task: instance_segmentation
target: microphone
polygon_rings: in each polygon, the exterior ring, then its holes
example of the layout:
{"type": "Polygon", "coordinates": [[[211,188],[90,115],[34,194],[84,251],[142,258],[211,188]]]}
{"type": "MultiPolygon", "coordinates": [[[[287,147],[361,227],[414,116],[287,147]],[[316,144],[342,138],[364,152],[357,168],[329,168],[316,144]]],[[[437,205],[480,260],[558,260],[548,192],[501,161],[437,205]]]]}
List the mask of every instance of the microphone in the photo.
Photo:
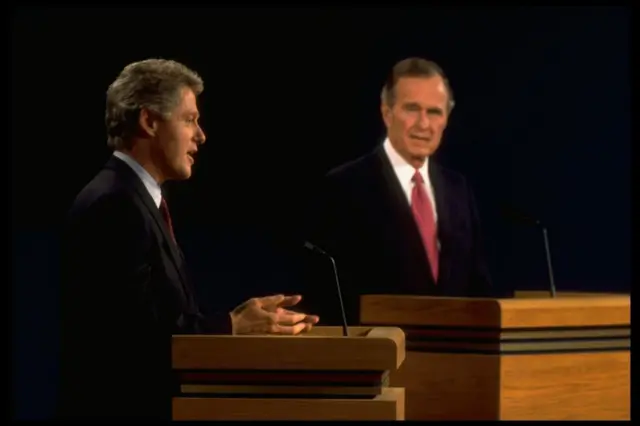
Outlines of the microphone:
{"type": "Polygon", "coordinates": [[[522,224],[535,226],[541,228],[545,248],[546,260],[549,278],[549,286],[552,299],[556,297],[556,290],[554,276],[551,259],[547,227],[540,220],[513,208],[504,207],[503,212],[507,217],[516,222],[522,223],[522,224]]]}
{"type": "Polygon", "coordinates": [[[304,247],[312,251],[322,255],[328,257],[332,263],[335,280],[336,287],[339,300],[342,318],[343,336],[348,337],[348,326],[346,318],[346,312],[344,306],[343,299],[338,277],[336,264],[334,258],[317,246],[307,241],[304,243],[304,247]]]}

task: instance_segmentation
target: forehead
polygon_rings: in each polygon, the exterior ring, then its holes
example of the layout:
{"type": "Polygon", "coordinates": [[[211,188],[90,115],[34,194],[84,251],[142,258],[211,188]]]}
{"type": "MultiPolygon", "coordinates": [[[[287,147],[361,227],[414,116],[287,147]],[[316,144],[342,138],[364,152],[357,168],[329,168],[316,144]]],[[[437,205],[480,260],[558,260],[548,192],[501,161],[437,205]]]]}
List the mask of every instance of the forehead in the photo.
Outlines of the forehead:
{"type": "Polygon", "coordinates": [[[188,88],[183,88],[181,92],[181,96],[180,101],[177,107],[176,106],[176,111],[181,112],[198,112],[197,103],[197,99],[195,94],[192,89],[188,88]]]}
{"type": "Polygon", "coordinates": [[[448,98],[446,87],[441,76],[434,76],[432,77],[403,77],[399,79],[396,85],[396,98],[398,103],[406,103],[435,104],[445,106],[447,102],[448,98]]]}

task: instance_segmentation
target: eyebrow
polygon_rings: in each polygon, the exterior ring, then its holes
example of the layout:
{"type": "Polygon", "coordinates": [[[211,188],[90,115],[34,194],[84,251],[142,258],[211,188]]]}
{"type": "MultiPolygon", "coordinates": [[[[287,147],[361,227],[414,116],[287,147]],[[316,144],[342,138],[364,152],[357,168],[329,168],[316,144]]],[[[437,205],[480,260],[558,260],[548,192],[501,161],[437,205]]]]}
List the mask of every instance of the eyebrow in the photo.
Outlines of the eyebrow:
{"type": "MultiPolygon", "coordinates": [[[[419,105],[419,103],[411,101],[412,102],[406,102],[402,105],[405,107],[417,107],[421,109],[423,108],[419,105]]],[[[434,111],[441,112],[445,110],[441,107],[437,106],[431,106],[426,108],[427,111],[434,111]]]]}

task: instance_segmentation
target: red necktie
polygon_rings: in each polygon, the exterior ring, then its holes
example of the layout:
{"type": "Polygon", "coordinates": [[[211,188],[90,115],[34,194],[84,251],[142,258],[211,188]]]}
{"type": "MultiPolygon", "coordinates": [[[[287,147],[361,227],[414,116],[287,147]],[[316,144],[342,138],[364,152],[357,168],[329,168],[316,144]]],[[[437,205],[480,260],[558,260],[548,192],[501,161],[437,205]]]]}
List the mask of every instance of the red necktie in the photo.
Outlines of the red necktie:
{"type": "Polygon", "coordinates": [[[438,258],[439,256],[437,244],[437,232],[432,204],[425,189],[423,177],[417,170],[412,179],[414,183],[411,199],[411,205],[413,214],[419,229],[427,253],[427,257],[433,273],[434,281],[438,280],[438,258]]]}
{"type": "Polygon", "coordinates": [[[168,206],[164,197],[161,200],[160,206],[160,210],[161,214],[167,225],[172,238],[175,243],[176,241],[172,225],[172,222],[168,207],[168,206]]]}

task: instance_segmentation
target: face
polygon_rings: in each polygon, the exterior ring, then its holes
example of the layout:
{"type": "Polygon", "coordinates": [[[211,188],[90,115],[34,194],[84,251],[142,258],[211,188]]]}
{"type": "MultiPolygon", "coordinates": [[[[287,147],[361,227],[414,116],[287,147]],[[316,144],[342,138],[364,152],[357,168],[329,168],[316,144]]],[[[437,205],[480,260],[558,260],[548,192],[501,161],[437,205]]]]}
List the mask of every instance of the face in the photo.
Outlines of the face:
{"type": "Polygon", "coordinates": [[[395,90],[396,96],[394,106],[389,106],[384,103],[381,108],[382,116],[387,129],[388,138],[395,149],[407,162],[418,168],[425,162],[426,158],[434,154],[440,145],[443,133],[447,125],[448,119],[448,96],[443,79],[439,76],[431,77],[405,77],[398,79],[395,90]]]}
{"type": "Polygon", "coordinates": [[[190,89],[185,88],[182,92],[180,102],[168,119],[159,119],[154,121],[153,127],[154,140],[152,144],[152,159],[161,181],[170,180],[181,180],[190,178],[198,147],[205,142],[205,135],[198,123],[199,113],[194,92],[190,89]]]}

